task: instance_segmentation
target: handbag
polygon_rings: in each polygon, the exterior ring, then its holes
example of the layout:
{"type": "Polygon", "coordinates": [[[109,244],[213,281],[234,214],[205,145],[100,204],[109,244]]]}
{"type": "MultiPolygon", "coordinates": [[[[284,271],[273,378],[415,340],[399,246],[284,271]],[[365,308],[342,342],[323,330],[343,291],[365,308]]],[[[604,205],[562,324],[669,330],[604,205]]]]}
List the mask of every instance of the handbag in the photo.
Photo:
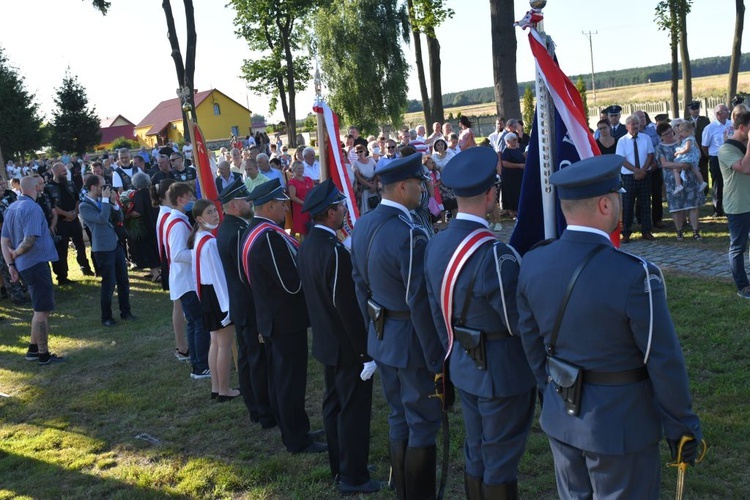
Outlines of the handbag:
{"type": "Polygon", "coordinates": [[[439,205],[435,199],[434,197],[430,197],[428,203],[428,208],[430,212],[434,217],[438,217],[440,213],[441,210],[439,205]]]}
{"type": "Polygon", "coordinates": [[[367,205],[370,210],[375,209],[378,205],[380,203],[381,199],[380,195],[374,194],[376,195],[370,195],[367,199],[367,205]]]}

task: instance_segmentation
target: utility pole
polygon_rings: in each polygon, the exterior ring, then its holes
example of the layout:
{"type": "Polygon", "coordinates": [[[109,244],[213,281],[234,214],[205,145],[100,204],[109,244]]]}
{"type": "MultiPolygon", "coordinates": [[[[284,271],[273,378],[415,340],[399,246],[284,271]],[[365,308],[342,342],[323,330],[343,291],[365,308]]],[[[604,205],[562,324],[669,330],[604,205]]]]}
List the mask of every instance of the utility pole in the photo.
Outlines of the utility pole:
{"type": "Polygon", "coordinates": [[[589,31],[587,32],[582,32],[582,34],[588,38],[590,47],[591,72],[591,77],[592,89],[594,101],[594,105],[596,105],[596,95],[595,78],[594,65],[593,52],[593,48],[592,35],[598,35],[598,31],[593,32],[589,31]]]}

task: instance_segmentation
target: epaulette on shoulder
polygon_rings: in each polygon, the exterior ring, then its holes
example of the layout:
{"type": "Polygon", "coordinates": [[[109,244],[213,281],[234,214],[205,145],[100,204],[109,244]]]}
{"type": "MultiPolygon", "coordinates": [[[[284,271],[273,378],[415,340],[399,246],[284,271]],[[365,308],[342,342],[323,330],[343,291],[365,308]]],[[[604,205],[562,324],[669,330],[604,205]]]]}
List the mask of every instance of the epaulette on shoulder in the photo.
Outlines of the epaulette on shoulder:
{"type": "Polygon", "coordinates": [[[530,252],[538,248],[548,245],[557,240],[556,238],[550,238],[548,239],[542,240],[534,244],[527,252],[530,252]]]}

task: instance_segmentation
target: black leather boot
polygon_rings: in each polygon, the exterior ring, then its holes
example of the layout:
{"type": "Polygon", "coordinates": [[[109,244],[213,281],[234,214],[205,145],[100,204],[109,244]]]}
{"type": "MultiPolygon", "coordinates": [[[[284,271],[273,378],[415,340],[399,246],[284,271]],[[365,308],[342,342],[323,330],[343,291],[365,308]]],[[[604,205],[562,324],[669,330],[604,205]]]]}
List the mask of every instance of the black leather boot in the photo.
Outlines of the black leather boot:
{"type": "Polygon", "coordinates": [[[482,484],[482,488],[483,498],[486,500],[517,500],[518,496],[517,481],[495,485],[482,484]]]}
{"type": "Polygon", "coordinates": [[[406,500],[405,471],[405,461],[407,446],[407,441],[403,440],[390,440],[390,447],[391,471],[389,481],[389,487],[396,490],[398,500],[406,500]]]}
{"type": "Polygon", "coordinates": [[[406,481],[406,492],[408,500],[434,500],[436,497],[436,445],[425,447],[408,447],[406,451],[405,471],[406,481]]]}
{"type": "Polygon", "coordinates": [[[482,477],[475,477],[470,475],[466,472],[464,472],[464,476],[465,492],[467,500],[483,500],[482,489],[482,477]]]}

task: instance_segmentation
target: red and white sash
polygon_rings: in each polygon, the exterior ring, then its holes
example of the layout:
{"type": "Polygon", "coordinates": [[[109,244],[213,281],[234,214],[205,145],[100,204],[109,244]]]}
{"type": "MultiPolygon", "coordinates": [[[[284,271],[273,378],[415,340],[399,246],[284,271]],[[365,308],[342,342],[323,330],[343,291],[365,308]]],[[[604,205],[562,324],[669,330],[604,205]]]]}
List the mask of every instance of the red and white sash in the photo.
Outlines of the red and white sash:
{"type": "Polygon", "coordinates": [[[466,236],[464,240],[457,247],[449,262],[441,287],[440,295],[441,309],[448,337],[448,347],[445,359],[446,363],[451,353],[454,340],[454,336],[452,322],[454,289],[459,275],[464,265],[475,252],[483,245],[488,242],[497,242],[498,240],[492,232],[485,228],[481,228],[475,230],[466,236]]]}
{"type": "Polygon", "coordinates": [[[262,222],[253,228],[249,234],[243,245],[242,252],[242,264],[246,279],[248,284],[250,284],[250,277],[248,263],[248,257],[251,250],[256,241],[265,233],[268,231],[274,231],[281,235],[285,240],[287,244],[293,246],[295,250],[299,248],[300,244],[297,240],[288,234],[284,229],[277,225],[267,222],[262,222]]]}
{"type": "Polygon", "coordinates": [[[195,246],[195,251],[193,255],[194,258],[193,267],[195,275],[196,287],[196,292],[200,300],[201,294],[201,252],[204,245],[210,240],[216,238],[210,233],[204,233],[196,243],[195,246]]]}
{"type": "Polygon", "coordinates": [[[165,242],[162,241],[162,237],[164,229],[164,227],[169,215],[169,212],[165,212],[161,218],[158,225],[157,236],[157,243],[160,257],[160,261],[163,261],[165,257],[165,242]]]}
{"type": "Polygon", "coordinates": [[[169,244],[169,236],[172,229],[179,223],[183,223],[187,227],[189,232],[191,229],[190,224],[183,219],[179,218],[175,218],[167,225],[164,245],[166,250],[166,255],[168,263],[171,263],[170,249],[169,244]]]}

